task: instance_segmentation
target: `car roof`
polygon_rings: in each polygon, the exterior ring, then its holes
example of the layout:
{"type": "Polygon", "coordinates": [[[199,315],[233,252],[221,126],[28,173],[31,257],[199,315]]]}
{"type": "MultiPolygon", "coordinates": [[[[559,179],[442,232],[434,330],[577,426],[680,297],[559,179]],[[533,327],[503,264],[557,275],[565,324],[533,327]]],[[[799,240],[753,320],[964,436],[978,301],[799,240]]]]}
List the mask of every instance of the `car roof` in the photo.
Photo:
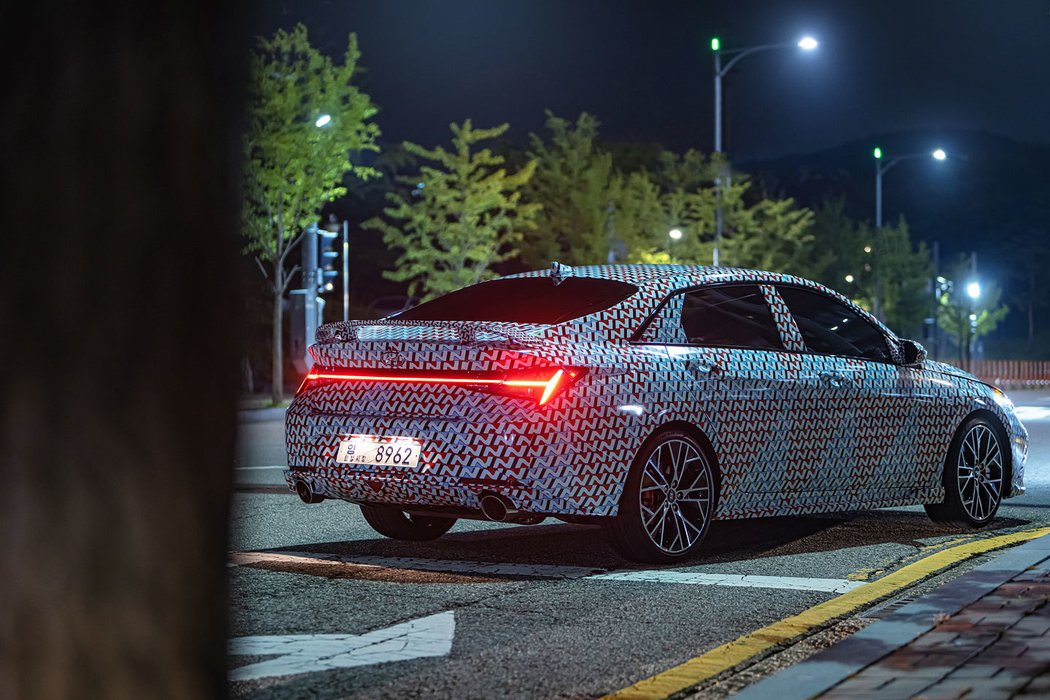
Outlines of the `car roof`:
{"type": "MultiPolygon", "coordinates": [[[[595,278],[626,282],[642,287],[657,287],[661,289],[677,288],[721,282],[752,282],[791,283],[823,289],[823,286],[806,279],[784,274],[743,268],[665,264],[611,264],[603,265],[573,266],[568,276],[595,278]]],[[[546,276],[550,274],[550,268],[510,275],[506,277],[546,276]]]]}
{"type": "MultiPolygon", "coordinates": [[[[562,271],[563,276],[605,279],[634,284],[649,296],[660,298],[675,290],[691,287],[720,283],[791,284],[815,290],[837,299],[862,315],[892,337],[897,337],[888,327],[867,311],[836,291],[809,279],[786,274],[743,268],[666,264],[611,264],[605,265],[574,266],[562,271]]],[[[510,275],[506,277],[534,277],[551,275],[553,271],[549,268],[510,275]]]]}

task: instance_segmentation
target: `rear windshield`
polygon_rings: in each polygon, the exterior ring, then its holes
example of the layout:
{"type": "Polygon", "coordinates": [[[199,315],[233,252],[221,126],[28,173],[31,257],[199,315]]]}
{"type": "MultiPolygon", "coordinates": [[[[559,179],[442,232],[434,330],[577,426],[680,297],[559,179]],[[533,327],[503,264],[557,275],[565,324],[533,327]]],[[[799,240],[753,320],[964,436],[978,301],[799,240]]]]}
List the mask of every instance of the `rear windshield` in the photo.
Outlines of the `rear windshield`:
{"type": "Polygon", "coordinates": [[[624,300],[638,290],[635,285],[597,278],[568,278],[556,286],[550,278],[545,276],[493,280],[464,288],[424,303],[397,315],[397,319],[420,320],[467,320],[546,324],[560,323],[608,308],[624,300]]]}

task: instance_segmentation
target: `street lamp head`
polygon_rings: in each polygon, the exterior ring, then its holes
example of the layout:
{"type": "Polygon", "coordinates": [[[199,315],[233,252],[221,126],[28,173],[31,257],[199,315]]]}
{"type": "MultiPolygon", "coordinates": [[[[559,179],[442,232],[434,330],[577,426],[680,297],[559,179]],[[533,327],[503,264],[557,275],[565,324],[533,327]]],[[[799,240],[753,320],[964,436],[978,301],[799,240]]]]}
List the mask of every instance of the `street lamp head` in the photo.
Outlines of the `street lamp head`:
{"type": "Polygon", "coordinates": [[[807,51],[815,50],[819,45],[818,41],[811,36],[804,36],[798,41],[797,46],[801,49],[807,51]]]}
{"type": "Polygon", "coordinates": [[[873,150],[873,154],[875,159],[881,159],[883,155],[882,149],[879,147],[875,147],[873,150]]]}
{"type": "Polygon", "coordinates": [[[975,281],[971,281],[973,282],[968,283],[966,289],[967,294],[970,298],[975,299],[979,298],[981,294],[981,287],[979,283],[975,281]]]}
{"type": "Polygon", "coordinates": [[[716,52],[720,50],[720,39],[717,37],[713,37],[710,42],[711,50],[716,52]]]}
{"type": "Polygon", "coordinates": [[[846,274],[844,280],[848,283],[853,283],[854,279],[855,279],[853,275],[851,274],[846,274]]]}
{"type": "Polygon", "coordinates": [[[681,230],[677,228],[669,230],[669,237],[673,240],[680,240],[683,234],[681,230]]]}
{"type": "Polygon", "coordinates": [[[941,161],[945,160],[947,156],[945,150],[938,148],[932,152],[932,157],[937,160],[941,161]]]}
{"type": "Polygon", "coordinates": [[[325,113],[320,115],[315,122],[315,126],[319,128],[325,127],[331,123],[332,119],[329,114],[325,113]]]}

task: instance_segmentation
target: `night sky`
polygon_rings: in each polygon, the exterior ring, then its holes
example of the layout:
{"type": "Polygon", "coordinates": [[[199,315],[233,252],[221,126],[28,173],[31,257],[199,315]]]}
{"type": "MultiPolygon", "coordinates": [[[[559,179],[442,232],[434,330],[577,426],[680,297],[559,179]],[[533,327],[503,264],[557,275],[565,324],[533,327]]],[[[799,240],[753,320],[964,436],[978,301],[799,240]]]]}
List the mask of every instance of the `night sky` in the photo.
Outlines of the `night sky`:
{"type": "Polygon", "coordinates": [[[260,11],[256,24],[258,34],[304,21],[316,46],[340,56],[349,31],[357,31],[367,72],[362,84],[382,110],[377,119],[387,143],[408,139],[431,145],[448,140],[447,123],[470,117],[479,127],[511,122],[510,140],[524,144],[528,132],[542,130],[544,108],[569,118],[585,110],[600,117],[603,138],[613,141],[655,141],[675,149],[711,150],[713,97],[710,36],[721,36],[724,49],[787,41],[809,32],[822,42],[816,53],[782,50],[746,57],[726,79],[725,149],[738,161],[814,151],[871,135],[913,129],[961,128],[990,131],[1022,141],[1050,142],[1050,0],[949,1],[739,0],[732,2],[601,2],[594,0],[491,0],[487,2],[374,0],[365,2],[276,2],[260,11]]]}

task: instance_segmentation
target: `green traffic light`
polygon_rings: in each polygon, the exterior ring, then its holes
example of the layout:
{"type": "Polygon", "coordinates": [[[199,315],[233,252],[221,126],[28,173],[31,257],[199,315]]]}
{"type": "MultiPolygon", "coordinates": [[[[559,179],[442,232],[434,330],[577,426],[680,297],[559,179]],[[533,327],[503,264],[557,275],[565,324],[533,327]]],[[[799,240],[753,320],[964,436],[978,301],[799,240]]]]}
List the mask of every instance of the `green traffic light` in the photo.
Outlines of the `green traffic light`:
{"type": "Polygon", "coordinates": [[[881,159],[882,157],[882,152],[881,148],[877,147],[875,147],[873,153],[875,158],[877,159],[881,159]]]}
{"type": "Polygon", "coordinates": [[[720,41],[718,37],[711,38],[711,51],[720,51],[720,41]]]}

